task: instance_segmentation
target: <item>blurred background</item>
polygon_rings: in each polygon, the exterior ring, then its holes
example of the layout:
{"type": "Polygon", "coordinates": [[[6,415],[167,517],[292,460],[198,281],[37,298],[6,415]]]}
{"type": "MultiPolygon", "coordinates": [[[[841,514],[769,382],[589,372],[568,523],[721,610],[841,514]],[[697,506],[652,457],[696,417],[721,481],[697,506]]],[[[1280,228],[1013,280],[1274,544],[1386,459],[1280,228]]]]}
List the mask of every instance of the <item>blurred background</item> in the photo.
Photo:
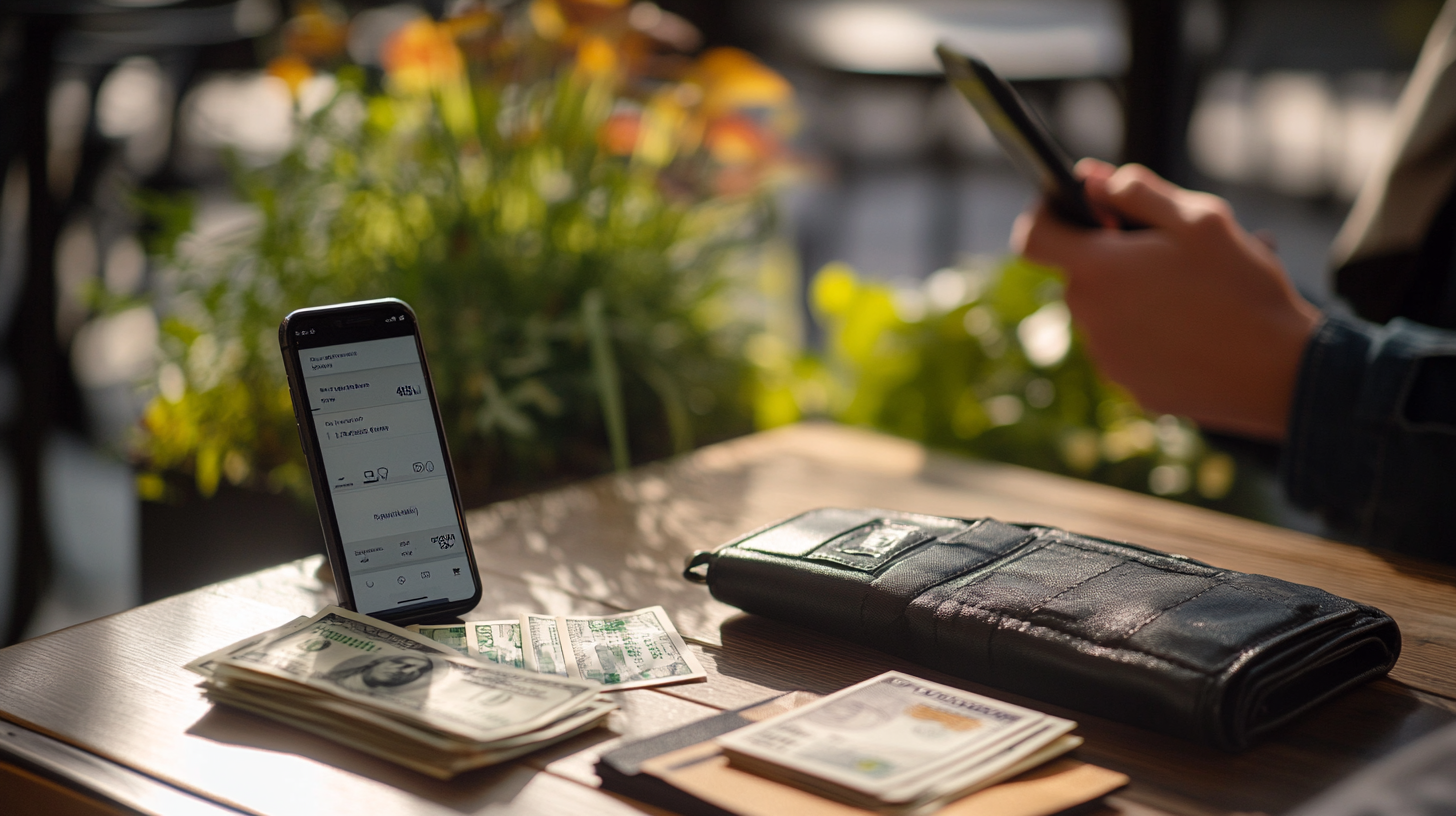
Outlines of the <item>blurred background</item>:
{"type": "Polygon", "coordinates": [[[1295,286],[1322,308],[1339,309],[1326,283],[1326,249],[1388,136],[1393,107],[1440,3],[1432,0],[528,0],[382,2],[290,0],[9,0],[0,18],[0,366],[0,643],[28,637],[322,549],[271,333],[290,308],[398,293],[438,327],[426,337],[467,499],[476,504],[666,456],[714,440],[812,416],[867,425],[952,450],[1055,470],[1320,532],[1276,494],[1272,450],[1204,435],[1181,418],[1148,416],[1093,373],[1070,330],[1054,276],[1006,257],[1013,218],[1036,198],[965,104],[942,80],[930,49],[939,40],[979,55],[1014,83],[1070,154],[1145,163],[1176,182],[1229,197],[1246,228],[1270,230],[1295,286]],[[608,327],[597,336],[582,304],[605,301],[608,327]],[[594,343],[616,348],[613,376],[603,379],[594,343]],[[625,421],[602,407],[623,402],[625,421]]]}

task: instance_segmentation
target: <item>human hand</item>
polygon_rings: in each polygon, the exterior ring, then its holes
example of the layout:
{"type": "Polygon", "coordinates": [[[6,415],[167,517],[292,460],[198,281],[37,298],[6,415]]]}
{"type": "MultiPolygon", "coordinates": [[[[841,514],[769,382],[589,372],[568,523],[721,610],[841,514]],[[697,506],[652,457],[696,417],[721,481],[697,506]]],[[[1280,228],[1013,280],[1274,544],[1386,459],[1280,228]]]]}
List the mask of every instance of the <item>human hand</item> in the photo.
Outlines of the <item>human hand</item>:
{"type": "Polygon", "coordinates": [[[1320,312],[1292,289],[1274,252],[1238,225],[1227,202],[1214,195],[1182,189],[1136,163],[1117,167],[1085,159],[1076,166],[1094,210],[1112,213],[1147,227],[1133,231],[1082,228],[1059,221],[1043,203],[1017,218],[1011,247],[1034,262],[1062,268],[1066,279],[1065,300],[1094,360],[1106,375],[1123,386],[1148,410],[1185,415],[1207,427],[1270,440],[1283,440],[1302,350],[1321,319],[1320,312]]]}

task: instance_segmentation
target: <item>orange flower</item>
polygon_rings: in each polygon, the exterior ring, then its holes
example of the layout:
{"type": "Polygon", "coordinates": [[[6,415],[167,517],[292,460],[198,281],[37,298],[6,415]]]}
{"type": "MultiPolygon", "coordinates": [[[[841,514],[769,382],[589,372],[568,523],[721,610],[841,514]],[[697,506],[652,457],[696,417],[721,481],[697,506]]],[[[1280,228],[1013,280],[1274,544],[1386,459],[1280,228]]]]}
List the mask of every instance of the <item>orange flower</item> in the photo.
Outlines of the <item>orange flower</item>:
{"type": "Polygon", "coordinates": [[[628,113],[613,113],[602,126],[598,133],[598,141],[604,150],[615,155],[624,156],[632,154],[637,144],[641,127],[641,115],[635,112],[628,113]]]}
{"type": "Polygon", "coordinates": [[[328,13],[318,2],[305,2],[300,4],[298,13],[284,25],[282,32],[284,51],[310,59],[327,59],[343,53],[347,39],[347,23],[340,15],[328,13]]]}
{"type": "Polygon", "coordinates": [[[419,18],[403,26],[389,37],[382,49],[381,60],[390,80],[401,90],[408,92],[425,92],[459,80],[464,76],[464,59],[447,25],[438,24],[427,18],[419,18]]]}
{"type": "Polygon", "coordinates": [[[285,54],[271,60],[267,65],[265,70],[268,75],[282,79],[287,85],[291,92],[296,98],[303,83],[313,76],[313,70],[307,61],[293,54],[285,54]]]}
{"type": "Polygon", "coordinates": [[[709,123],[704,138],[704,144],[712,158],[723,165],[743,165],[754,164],[772,159],[779,153],[779,145],[757,123],[745,116],[735,115],[720,118],[709,123]]]}

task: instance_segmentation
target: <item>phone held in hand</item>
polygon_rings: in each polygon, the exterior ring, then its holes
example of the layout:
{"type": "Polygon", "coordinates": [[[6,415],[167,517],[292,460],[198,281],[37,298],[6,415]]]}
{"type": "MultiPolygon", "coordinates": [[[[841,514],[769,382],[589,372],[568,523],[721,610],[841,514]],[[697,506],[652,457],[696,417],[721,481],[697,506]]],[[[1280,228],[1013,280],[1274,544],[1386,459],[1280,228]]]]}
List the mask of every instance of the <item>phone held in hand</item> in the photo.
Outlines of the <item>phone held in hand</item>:
{"type": "Polygon", "coordinates": [[[955,51],[941,43],[935,48],[950,83],[965,97],[987,125],[994,137],[1017,168],[1040,188],[1053,211],[1066,222],[1087,227],[1098,227],[1102,224],[1086,200],[1082,181],[1074,174],[1069,157],[1056,143],[1034,113],[1014,89],[981,60],[955,51]]]}
{"type": "Polygon", "coordinates": [[[302,446],[308,463],[341,606],[397,624],[447,618],[471,610],[479,601],[482,591],[414,312],[402,301],[392,298],[294,310],[282,321],[279,337],[302,446]]]}

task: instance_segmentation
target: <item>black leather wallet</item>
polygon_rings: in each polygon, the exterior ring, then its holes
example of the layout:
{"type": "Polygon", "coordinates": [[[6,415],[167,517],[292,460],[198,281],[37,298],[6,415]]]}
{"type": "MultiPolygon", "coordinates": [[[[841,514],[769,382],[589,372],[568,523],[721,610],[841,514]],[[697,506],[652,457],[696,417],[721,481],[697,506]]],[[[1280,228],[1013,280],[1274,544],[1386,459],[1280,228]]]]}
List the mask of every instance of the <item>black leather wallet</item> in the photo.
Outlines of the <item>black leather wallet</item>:
{"type": "Polygon", "coordinates": [[[788,519],[691,558],[684,576],[708,585],[714,597],[749,612],[807,626],[894,653],[976,682],[1229,750],[1243,749],[1255,738],[1346,689],[1388,673],[1400,653],[1400,631],[1388,614],[1315,588],[1214,567],[1185,557],[1047,527],[876,510],[824,508],[788,519]]]}

